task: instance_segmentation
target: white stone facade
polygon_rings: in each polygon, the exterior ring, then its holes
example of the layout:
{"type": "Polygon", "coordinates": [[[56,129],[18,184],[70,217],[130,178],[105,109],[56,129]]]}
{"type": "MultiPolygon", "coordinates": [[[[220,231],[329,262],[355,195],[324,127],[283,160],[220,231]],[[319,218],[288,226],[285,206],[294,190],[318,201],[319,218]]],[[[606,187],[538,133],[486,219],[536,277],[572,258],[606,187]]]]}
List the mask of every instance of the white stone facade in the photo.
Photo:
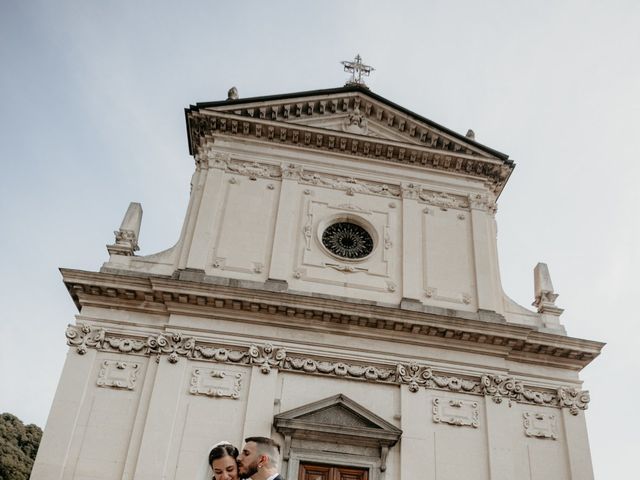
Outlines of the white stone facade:
{"type": "Polygon", "coordinates": [[[275,436],[285,445],[282,471],[289,480],[296,480],[301,461],[367,468],[371,479],[592,479],[584,412],[589,401],[577,373],[601,352],[602,343],[566,337],[546,265],[536,267],[536,313],[514,303],[503,294],[498,266],[495,217],[496,201],[514,166],[505,156],[407,111],[356,85],[340,89],[197,105],[186,112],[191,150],[196,160],[189,205],[180,238],[174,247],[151,256],[136,256],[142,208],[132,203],[100,272],[63,270],[64,280],[80,312],[66,333],[70,349],[33,472],[33,479],[209,479],[206,455],[210,446],[223,438],[238,444],[248,435],[275,436]],[[372,251],[362,259],[340,258],[323,243],[323,231],[338,220],[364,228],[372,239],[372,251]]]}

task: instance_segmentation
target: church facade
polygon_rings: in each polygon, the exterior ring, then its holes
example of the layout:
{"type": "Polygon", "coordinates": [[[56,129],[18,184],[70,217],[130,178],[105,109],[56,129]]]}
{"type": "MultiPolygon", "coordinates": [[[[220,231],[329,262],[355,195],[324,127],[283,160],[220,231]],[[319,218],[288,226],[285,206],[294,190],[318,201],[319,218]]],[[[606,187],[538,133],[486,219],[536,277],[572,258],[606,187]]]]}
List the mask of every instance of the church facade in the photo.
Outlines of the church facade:
{"type": "Polygon", "coordinates": [[[96,272],[62,269],[63,280],[80,313],[66,332],[69,351],[31,478],[36,479],[210,479],[206,458],[211,445],[223,439],[239,445],[249,435],[273,436],[283,444],[281,473],[289,480],[334,479],[574,479],[593,479],[585,418],[590,395],[581,386],[578,372],[599,354],[603,343],[567,337],[547,267],[541,263],[534,269],[536,312],[517,305],[503,293],[498,264],[495,215],[497,199],[515,166],[508,156],[476,142],[472,131],[463,136],[393,103],[357,83],[342,88],[242,99],[233,90],[225,101],[198,104],[185,110],[190,150],[196,162],[185,221],[176,245],[148,257],[136,255],[143,208],[132,202],[109,250],[109,260],[96,272]]]}

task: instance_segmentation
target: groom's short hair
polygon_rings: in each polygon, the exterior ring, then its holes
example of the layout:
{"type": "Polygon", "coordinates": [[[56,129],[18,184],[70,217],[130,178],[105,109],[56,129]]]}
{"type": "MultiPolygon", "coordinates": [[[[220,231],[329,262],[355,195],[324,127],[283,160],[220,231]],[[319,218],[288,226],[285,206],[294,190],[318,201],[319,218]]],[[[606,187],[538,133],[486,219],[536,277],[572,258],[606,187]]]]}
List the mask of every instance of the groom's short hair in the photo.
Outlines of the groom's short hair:
{"type": "Polygon", "coordinates": [[[268,456],[271,464],[277,466],[279,459],[281,448],[280,444],[271,438],[258,436],[244,438],[246,443],[250,442],[254,442],[256,445],[258,454],[268,456]]]}

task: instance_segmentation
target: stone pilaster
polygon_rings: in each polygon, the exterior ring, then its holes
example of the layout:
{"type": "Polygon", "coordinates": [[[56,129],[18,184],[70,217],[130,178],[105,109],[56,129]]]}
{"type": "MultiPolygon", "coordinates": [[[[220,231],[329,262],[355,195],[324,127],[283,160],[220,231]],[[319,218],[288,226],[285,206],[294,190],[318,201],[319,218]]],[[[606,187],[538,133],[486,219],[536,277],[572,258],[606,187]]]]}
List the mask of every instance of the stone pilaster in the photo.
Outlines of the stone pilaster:
{"type": "Polygon", "coordinates": [[[271,280],[288,281],[293,269],[294,261],[295,243],[296,236],[295,227],[298,223],[291,220],[296,218],[300,202],[296,197],[297,185],[297,171],[294,167],[290,166],[283,169],[283,173],[278,206],[269,274],[268,278],[271,280]]]}
{"type": "Polygon", "coordinates": [[[401,428],[403,433],[401,439],[400,478],[405,479],[436,480],[435,440],[433,428],[428,428],[433,424],[431,419],[428,394],[426,390],[411,391],[408,385],[402,385],[400,398],[401,404],[401,428]]]}
{"type": "Polygon", "coordinates": [[[499,278],[495,242],[495,230],[493,226],[493,218],[488,214],[486,202],[470,201],[471,219],[475,276],[475,281],[477,293],[478,309],[502,313],[503,307],[500,300],[501,288],[499,278]]]}
{"type": "Polygon", "coordinates": [[[423,274],[422,270],[424,263],[422,258],[423,250],[421,243],[425,241],[420,230],[421,224],[422,209],[417,199],[417,187],[410,185],[405,185],[402,189],[402,280],[402,297],[406,299],[415,300],[421,302],[423,299],[423,274]],[[411,256],[407,252],[412,252],[411,256]]]}
{"type": "Polygon", "coordinates": [[[521,435],[519,428],[520,422],[518,410],[510,407],[510,400],[505,400],[499,403],[495,402],[488,397],[485,397],[485,408],[487,441],[487,445],[489,460],[490,480],[511,480],[518,477],[515,471],[515,463],[517,460],[514,450],[514,444],[513,439],[521,435]]]}
{"type": "Polygon", "coordinates": [[[569,468],[572,480],[594,480],[593,471],[584,412],[574,415],[567,409],[562,409],[560,413],[564,427],[566,438],[566,444],[569,468]]]}
{"type": "Polygon", "coordinates": [[[263,373],[260,366],[252,366],[251,381],[248,396],[246,411],[245,421],[243,429],[243,439],[249,436],[263,436],[270,437],[274,411],[274,402],[276,395],[276,391],[278,375],[278,371],[274,368],[268,373],[263,373]]]}
{"type": "Polygon", "coordinates": [[[183,383],[188,362],[182,359],[175,363],[171,363],[165,358],[160,358],[153,390],[149,404],[134,477],[139,480],[156,480],[162,478],[171,478],[166,469],[171,453],[171,447],[176,431],[176,420],[180,411],[179,404],[184,395],[183,383]]]}
{"type": "Polygon", "coordinates": [[[30,478],[36,480],[48,480],[61,479],[66,476],[70,477],[76,462],[70,460],[72,443],[77,437],[78,422],[87,396],[88,389],[94,387],[91,383],[93,367],[96,359],[97,351],[89,348],[83,355],[78,355],[74,349],[69,349],[60,380],[57,389],[30,478]]]}

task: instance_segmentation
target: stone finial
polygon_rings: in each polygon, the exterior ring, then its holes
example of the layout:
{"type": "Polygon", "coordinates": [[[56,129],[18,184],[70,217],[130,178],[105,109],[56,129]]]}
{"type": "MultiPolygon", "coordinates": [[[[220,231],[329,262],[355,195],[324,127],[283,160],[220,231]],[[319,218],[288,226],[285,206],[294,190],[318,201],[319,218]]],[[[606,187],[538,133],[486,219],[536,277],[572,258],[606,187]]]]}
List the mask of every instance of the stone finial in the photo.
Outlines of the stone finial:
{"type": "Polygon", "coordinates": [[[469,129],[466,134],[465,136],[471,140],[475,140],[475,132],[471,129],[469,129]]]}
{"type": "Polygon", "coordinates": [[[237,100],[239,97],[238,91],[236,87],[234,86],[228,90],[228,94],[227,101],[232,100],[237,100]]]}
{"type": "Polygon", "coordinates": [[[535,299],[532,305],[536,307],[541,314],[549,314],[555,316],[559,316],[563,311],[563,309],[558,308],[555,304],[558,294],[554,292],[554,289],[549,272],[548,266],[544,263],[538,263],[534,269],[534,287],[535,299]]]}
{"type": "Polygon", "coordinates": [[[115,243],[107,246],[108,254],[115,255],[133,256],[134,252],[139,250],[138,240],[143,211],[140,203],[135,202],[131,202],[125,214],[119,230],[114,231],[115,237],[115,243]]]}

